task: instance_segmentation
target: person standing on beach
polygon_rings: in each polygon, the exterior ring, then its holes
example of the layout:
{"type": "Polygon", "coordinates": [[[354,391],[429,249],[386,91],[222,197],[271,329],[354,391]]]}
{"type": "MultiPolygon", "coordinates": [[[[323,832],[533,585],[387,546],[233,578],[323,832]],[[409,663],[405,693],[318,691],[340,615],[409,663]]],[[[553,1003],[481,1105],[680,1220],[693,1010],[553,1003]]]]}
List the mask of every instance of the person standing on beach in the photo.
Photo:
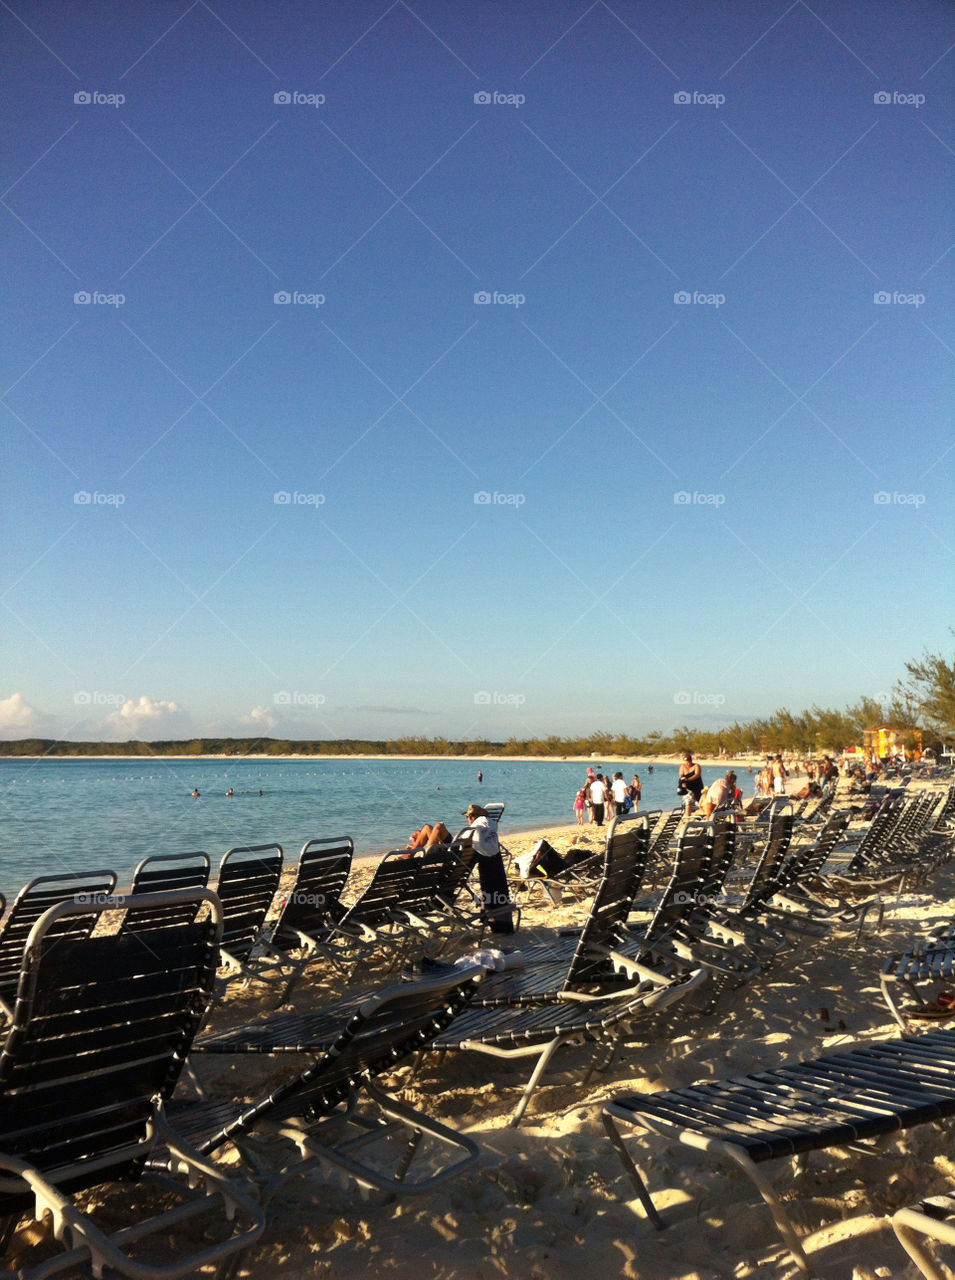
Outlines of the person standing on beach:
{"type": "Polygon", "coordinates": [[[496,825],[482,806],[470,804],[466,812],[468,828],[461,836],[462,843],[469,844],[478,854],[477,865],[484,906],[484,914],[488,921],[492,934],[514,934],[513,911],[506,872],[502,858],[496,825]]]}
{"type": "Polygon", "coordinates": [[[678,785],[678,794],[684,795],[684,813],[687,818],[699,804],[703,789],[703,784],[701,767],[694,762],[691,752],[683,752],[683,762],[680,767],[678,785]]]}
{"type": "Polygon", "coordinates": [[[642,783],[638,774],[635,773],[630,787],[630,795],[633,801],[634,809],[639,809],[642,792],[642,783]]]}
{"type": "Polygon", "coordinates": [[[625,802],[628,795],[628,788],[625,782],[621,770],[614,773],[610,789],[612,794],[615,815],[619,817],[623,815],[626,810],[625,802]]]}
{"type": "Polygon", "coordinates": [[[607,789],[602,775],[596,775],[590,783],[587,789],[592,810],[594,823],[599,826],[603,826],[605,810],[605,804],[607,796],[607,789]]]}
{"type": "Polygon", "coordinates": [[[574,809],[576,817],[576,822],[579,827],[585,825],[585,789],[580,789],[575,797],[574,809]]]}
{"type": "Polygon", "coordinates": [[[785,780],[787,776],[787,772],[783,762],[781,754],[777,753],[772,763],[771,770],[773,791],[776,796],[783,796],[786,794],[785,785],[785,780]]]}

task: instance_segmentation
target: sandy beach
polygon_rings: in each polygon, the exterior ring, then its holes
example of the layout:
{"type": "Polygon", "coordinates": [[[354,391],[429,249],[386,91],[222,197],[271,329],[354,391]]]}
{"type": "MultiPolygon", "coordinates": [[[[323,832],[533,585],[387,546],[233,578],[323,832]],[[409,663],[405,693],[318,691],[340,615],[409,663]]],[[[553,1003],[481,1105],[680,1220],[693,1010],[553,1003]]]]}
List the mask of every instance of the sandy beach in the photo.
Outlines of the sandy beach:
{"type": "MultiPolygon", "coordinates": [[[[427,1058],[418,1077],[395,1076],[409,1101],[471,1136],[483,1149],[479,1164],[430,1193],[389,1204],[311,1175],[289,1181],[271,1203],[265,1236],[245,1257],[236,1274],[251,1280],[382,1277],[399,1280],[571,1280],[584,1272],[640,1280],[785,1280],[798,1274],[762,1202],[746,1178],[657,1138],[641,1137],[632,1146],[668,1227],[657,1233],[643,1215],[600,1123],[601,1105],[618,1095],[680,1086],[762,1068],[899,1034],[878,992],[882,960],[952,917],[955,898],[955,863],[948,863],[923,890],[887,897],[883,929],[856,941],[852,930],[835,928],[825,941],[805,943],[781,957],[771,971],[724,995],[714,1016],[702,1014],[698,1005],[679,1004],[657,1029],[624,1047],[609,1069],[582,1088],[580,1070],[589,1058],[586,1047],[564,1049],[546,1075],[519,1130],[506,1125],[530,1068],[527,1059],[511,1064],[472,1053],[427,1058]]],[[[806,1246],[820,1278],[852,1280],[916,1276],[884,1216],[914,1199],[955,1185],[951,1132],[927,1124],[905,1133],[878,1155],[864,1156],[839,1149],[814,1154],[807,1171],[797,1176],[790,1161],[768,1167],[800,1231],[822,1229],[806,1246]]],[[[306,1063],[296,1055],[276,1059],[217,1059],[201,1073],[212,1094],[253,1098],[306,1063]]],[[[567,901],[557,909],[542,894],[525,901],[517,947],[552,939],[560,928],[581,923],[589,902],[567,901]]],[[[214,1016],[214,1029],[238,1025],[269,1007],[254,987],[229,999],[214,1016]]],[[[317,966],[293,995],[293,1008],[304,1013],[343,993],[317,966]]],[[[545,832],[557,849],[602,847],[603,831],[564,825],[545,832]]],[[[502,838],[515,855],[529,850],[543,832],[511,836],[503,824],[502,838]]],[[[352,990],[366,990],[390,979],[365,971],[352,990]]],[[[371,868],[365,863],[354,866],[354,891],[366,883],[371,868]]]]}

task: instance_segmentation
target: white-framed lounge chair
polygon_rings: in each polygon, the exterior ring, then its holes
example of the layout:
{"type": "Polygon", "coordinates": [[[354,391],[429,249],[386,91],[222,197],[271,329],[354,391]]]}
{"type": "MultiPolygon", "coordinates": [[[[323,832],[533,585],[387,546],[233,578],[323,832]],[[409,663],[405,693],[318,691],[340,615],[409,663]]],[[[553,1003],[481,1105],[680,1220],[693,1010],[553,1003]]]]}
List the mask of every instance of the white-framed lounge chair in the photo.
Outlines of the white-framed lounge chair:
{"type": "Polygon", "coordinates": [[[536,1090],[554,1055],[566,1045],[590,1042],[595,1047],[580,1086],[587,1086],[594,1072],[609,1065],[623,1039],[632,1032],[634,1026],[656,1014],[660,1014],[706,981],[707,973],[701,968],[650,986],[638,995],[629,994],[615,1000],[591,1002],[557,1001],[542,1006],[493,1009],[471,1008],[433,1041],[430,1049],[446,1052],[475,1052],[507,1061],[526,1057],[536,1059],[530,1076],[511,1115],[508,1127],[518,1127],[536,1090]]]}
{"type": "Polygon", "coordinates": [[[141,1280],[172,1280],[206,1267],[228,1265],[265,1228],[262,1210],[245,1191],[200,1157],[166,1121],[164,1110],[213,995],[222,917],[216,897],[206,889],[178,893],[142,895],[138,906],[154,915],[155,926],[90,937],[90,930],[72,934],[68,925],[92,910],[98,924],[105,912],[123,912],[131,899],[105,897],[94,905],[68,901],[52,906],[29,931],[11,1024],[0,1047],[0,1217],[4,1217],[3,1251],[16,1247],[20,1277],[109,1272],[141,1280]],[[163,1201],[156,1212],[118,1229],[102,1226],[73,1202],[77,1194],[115,1182],[141,1182],[149,1159],[165,1172],[163,1201]],[[209,1225],[213,1214],[214,1238],[168,1255],[168,1237],[193,1220],[209,1225]],[[160,919],[165,911],[181,923],[169,928],[160,919]],[[168,1205],[169,1187],[176,1187],[178,1204],[168,1205]],[[158,1236],[160,1243],[144,1254],[144,1243],[158,1236]],[[32,1225],[18,1237],[14,1232],[23,1220],[32,1225]],[[55,1241],[64,1250],[46,1257],[55,1241]],[[47,1230],[38,1229],[48,1213],[47,1230]]]}
{"type": "Polygon", "coordinates": [[[646,1184],[624,1142],[624,1134],[635,1128],[680,1142],[745,1172],[767,1205],[783,1240],[803,1274],[812,1274],[806,1251],[786,1208],[758,1165],[776,1159],[807,1156],[810,1151],[874,1141],[915,1125],[955,1117],[955,1032],[939,1033],[863,1045],[852,1050],[722,1081],[707,1080],[686,1088],[615,1099],[603,1109],[604,1126],[648,1218],[660,1230],[665,1225],[652,1200],[646,1184]]]}

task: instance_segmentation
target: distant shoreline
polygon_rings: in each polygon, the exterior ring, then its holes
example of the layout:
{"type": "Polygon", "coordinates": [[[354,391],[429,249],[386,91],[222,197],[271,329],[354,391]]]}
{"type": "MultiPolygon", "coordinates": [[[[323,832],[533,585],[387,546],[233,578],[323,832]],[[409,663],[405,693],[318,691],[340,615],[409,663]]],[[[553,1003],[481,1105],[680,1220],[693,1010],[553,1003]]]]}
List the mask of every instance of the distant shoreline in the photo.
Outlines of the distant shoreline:
{"type": "MultiPolygon", "coordinates": [[[[312,761],[418,761],[475,762],[479,764],[528,763],[581,763],[586,765],[609,764],[664,765],[679,764],[683,753],[655,756],[578,755],[560,756],[517,755],[442,755],[360,754],[319,755],[295,753],[278,755],[267,753],[250,753],[242,755],[227,754],[179,755],[168,754],[148,755],[107,754],[65,755],[59,754],[0,756],[0,761],[11,760],[85,762],[101,760],[105,762],[128,761],[136,763],[157,762],[165,760],[184,761],[312,761]]],[[[767,755],[760,753],[744,753],[725,757],[695,756],[695,760],[703,767],[732,766],[735,762],[746,764],[765,761],[767,755]]]]}

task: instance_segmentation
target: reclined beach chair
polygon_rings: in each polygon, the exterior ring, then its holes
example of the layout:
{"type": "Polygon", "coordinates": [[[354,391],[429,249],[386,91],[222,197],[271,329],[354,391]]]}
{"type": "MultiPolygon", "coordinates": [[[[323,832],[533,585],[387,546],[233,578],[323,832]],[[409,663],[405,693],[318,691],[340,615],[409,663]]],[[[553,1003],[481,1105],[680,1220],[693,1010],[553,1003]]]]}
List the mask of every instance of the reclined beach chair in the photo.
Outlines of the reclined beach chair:
{"type": "Polygon", "coordinates": [[[707,974],[702,968],[651,986],[635,997],[632,993],[613,1000],[593,1002],[560,1001],[524,1008],[471,1008],[432,1041],[431,1049],[442,1051],[475,1052],[503,1059],[536,1058],[531,1075],[509,1120],[509,1127],[518,1127],[530,1101],[555,1053],[565,1045],[588,1041],[594,1045],[591,1061],[580,1083],[585,1089],[596,1070],[608,1068],[622,1040],[632,1035],[634,1026],[665,1010],[706,981],[707,974]]]}
{"type": "Polygon", "coordinates": [[[632,987],[634,996],[643,983],[667,985],[670,978],[629,976],[609,957],[619,930],[625,923],[645,870],[649,844],[649,825],[644,817],[615,818],[610,827],[602,858],[603,873],[587,920],[578,939],[570,936],[522,952],[525,968],[493,974],[486,979],[474,1003],[483,1007],[511,1007],[544,1004],[560,1000],[593,1000],[619,997],[624,987],[632,987]]]}
{"type": "Polygon", "coordinates": [[[650,1221],[660,1230],[665,1226],[623,1140],[623,1131],[631,1126],[672,1139],[735,1165],[750,1178],[769,1207],[780,1235],[802,1273],[812,1274],[803,1245],[779,1196],[757,1166],[764,1161],[804,1155],[811,1151],[875,1140],[915,1125],[955,1116],[955,1033],[945,1032],[861,1046],[853,1050],[723,1081],[706,1081],[687,1088],[615,1099],[604,1109],[603,1120],[610,1139],[650,1221]]]}
{"type": "Polygon", "coordinates": [[[221,1054],[291,1051],[318,1054],[317,1060],[252,1105],[187,1102],[171,1105],[170,1118],[203,1154],[217,1152],[230,1142],[238,1149],[260,1185],[262,1203],[267,1203],[282,1182],[317,1165],[350,1177],[363,1189],[381,1189],[396,1195],[425,1192],[471,1165],[480,1156],[476,1143],[375,1086],[374,1079],[424,1050],[464,1009],[484,976],[481,970],[472,969],[421,982],[400,984],[305,1017],[274,1018],[245,1029],[206,1038],[195,1046],[198,1052],[221,1054]],[[297,1152],[295,1160],[275,1166],[276,1150],[282,1159],[297,1152]]]}
{"type": "Polygon", "coordinates": [[[304,951],[302,965],[290,977],[283,1001],[287,998],[298,976],[311,958],[319,953],[341,972],[345,972],[341,952],[346,937],[337,928],[346,911],[339,901],[351,870],[354,850],[353,841],[348,837],[311,839],[304,844],[299,856],[294,884],[282,906],[280,914],[271,932],[270,942],[285,952],[304,951]]]}
{"type": "MultiPolygon", "coordinates": [[[[141,861],[135,871],[130,892],[133,897],[149,894],[207,887],[210,870],[210,860],[206,853],[198,851],[184,854],[152,855],[141,861]]],[[[147,929],[154,926],[153,913],[130,902],[121,922],[121,929],[147,929]]],[[[175,927],[180,923],[187,923],[191,919],[187,913],[195,908],[196,900],[184,904],[178,917],[166,910],[161,911],[157,918],[166,927],[175,927]]],[[[201,909],[201,899],[197,902],[201,909]]]]}
{"type": "MultiPolygon", "coordinates": [[[[157,927],[90,937],[89,913],[97,924],[105,911],[121,911],[130,899],[102,897],[93,905],[70,901],[51,906],[31,929],[25,947],[12,1022],[0,1048],[0,1215],[7,1220],[2,1251],[15,1250],[19,1275],[84,1274],[89,1266],[141,1280],[169,1280],[230,1259],[261,1235],[265,1219],[256,1203],[188,1146],[167,1123],[163,1111],[213,993],[222,919],[216,899],[207,889],[184,893],[142,895],[141,908],[153,913],[157,927]],[[168,1174],[184,1173],[200,1193],[182,1196],[188,1185],[177,1175],[178,1203],[118,1231],[98,1224],[73,1204],[74,1195],[111,1182],[139,1182],[150,1157],[168,1174]],[[195,1245],[187,1257],[175,1243],[169,1259],[169,1237],[191,1221],[211,1218],[214,1239],[195,1245]],[[162,913],[181,917],[188,900],[190,922],[167,928],[162,913]],[[144,1258],[142,1242],[159,1234],[159,1250],[144,1258]],[[44,1260],[52,1244],[48,1227],[65,1252],[44,1260]],[[13,1234],[23,1215],[31,1225],[24,1239],[13,1234]],[[31,1250],[40,1251],[38,1266],[30,1268],[31,1250]],[[52,1218],[45,1232],[38,1227],[47,1212],[52,1218]]],[[[165,1202],[168,1206],[170,1177],[165,1179],[165,1202]]]]}
{"type": "Polygon", "coordinates": [[[670,880],[649,922],[641,932],[629,927],[619,930],[611,958],[634,976],[655,977],[677,977],[702,966],[717,981],[707,1007],[711,1009],[729,980],[744,981],[758,972],[760,965],[754,954],[741,937],[734,937],[725,930],[714,934],[714,897],[719,893],[712,865],[716,832],[713,824],[696,820],[688,823],[681,834],[670,880]]]}
{"type": "Polygon", "coordinates": [[[399,850],[387,853],[377,865],[371,881],[355,903],[351,905],[338,923],[337,929],[353,941],[362,960],[385,960],[391,970],[407,961],[410,956],[428,946],[433,931],[426,920],[405,907],[405,903],[419,902],[422,889],[434,901],[436,885],[456,873],[451,860],[458,855],[446,853],[452,846],[437,846],[412,852],[399,850]]]}
{"type": "Polygon", "coordinates": [[[220,996],[234,980],[242,980],[244,987],[255,981],[269,985],[286,984],[288,971],[295,971],[295,962],[270,942],[266,925],[266,918],[277,892],[282,871],[283,853],[278,843],[231,848],[223,857],[219,867],[216,891],[222,905],[223,921],[220,965],[226,972],[219,985],[220,996]]]}
{"type": "Polygon", "coordinates": [[[66,935],[77,937],[89,935],[99,917],[94,907],[98,901],[112,893],[116,882],[115,872],[106,870],[82,873],[37,877],[19,891],[0,930],[0,1012],[7,1018],[11,1017],[18,986],[25,942],[33,926],[51,906],[76,897],[85,901],[92,907],[88,913],[70,913],[57,922],[56,927],[66,935]]]}
{"type": "Polygon", "coordinates": [[[955,919],[944,928],[935,930],[929,937],[906,952],[889,957],[885,962],[880,979],[882,995],[892,1015],[905,1032],[910,1018],[944,1018],[955,1017],[955,1007],[940,1006],[930,993],[919,992],[919,984],[955,989],[955,919]],[[903,994],[911,999],[902,1005],[903,994]]]}

